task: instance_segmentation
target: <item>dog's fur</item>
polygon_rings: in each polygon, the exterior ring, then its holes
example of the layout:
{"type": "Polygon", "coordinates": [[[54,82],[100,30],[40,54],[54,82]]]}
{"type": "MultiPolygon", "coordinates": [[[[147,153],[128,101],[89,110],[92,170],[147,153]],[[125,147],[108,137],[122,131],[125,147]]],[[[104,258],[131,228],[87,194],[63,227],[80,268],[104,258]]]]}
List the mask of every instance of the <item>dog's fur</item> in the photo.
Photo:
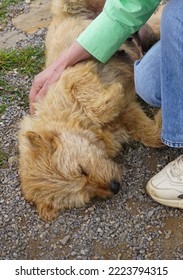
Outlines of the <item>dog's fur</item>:
{"type": "MultiPolygon", "coordinates": [[[[159,113],[152,119],[146,116],[136,99],[133,80],[133,63],[138,57],[138,51],[132,41],[123,45],[124,51],[118,52],[104,65],[93,59],[78,64],[65,70],[59,81],[51,86],[46,96],[35,105],[36,111],[34,116],[27,115],[21,122],[19,135],[20,169],[21,185],[23,194],[26,199],[35,203],[42,219],[50,220],[56,217],[61,209],[81,206],[95,196],[106,197],[118,191],[122,175],[121,170],[116,163],[112,160],[120,150],[122,144],[134,140],[139,141],[147,146],[156,147],[161,146],[160,134],[161,126],[161,117],[159,113]]],[[[89,0],[52,0],[53,19],[48,31],[46,41],[46,65],[50,65],[64,49],[68,48],[96,15],[101,5],[105,1],[89,0]]]]}

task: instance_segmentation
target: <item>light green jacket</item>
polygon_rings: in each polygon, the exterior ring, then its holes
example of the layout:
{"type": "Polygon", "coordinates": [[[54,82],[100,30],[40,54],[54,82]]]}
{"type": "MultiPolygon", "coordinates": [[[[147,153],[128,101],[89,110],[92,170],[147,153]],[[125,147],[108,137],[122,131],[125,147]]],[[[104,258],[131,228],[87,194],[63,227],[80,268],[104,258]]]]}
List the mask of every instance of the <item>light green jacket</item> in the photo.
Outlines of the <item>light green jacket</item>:
{"type": "Polygon", "coordinates": [[[104,8],[100,15],[95,19],[81,35],[77,38],[77,42],[84,48],[93,56],[103,63],[107,62],[110,58],[131,34],[135,33],[149,18],[152,14],[160,2],[160,0],[106,0],[104,8]]]}

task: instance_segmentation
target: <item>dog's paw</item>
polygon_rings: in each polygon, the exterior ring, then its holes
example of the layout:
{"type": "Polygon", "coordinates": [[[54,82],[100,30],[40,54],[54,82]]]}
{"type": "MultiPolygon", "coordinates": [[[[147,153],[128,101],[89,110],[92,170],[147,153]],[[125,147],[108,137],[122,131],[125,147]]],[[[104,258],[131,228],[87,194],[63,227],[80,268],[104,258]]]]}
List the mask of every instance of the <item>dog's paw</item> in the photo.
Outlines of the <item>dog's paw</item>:
{"type": "Polygon", "coordinates": [[[59,209],[56,209],[51,206],[44,204],[42,204],[38,206],[37,207],[39,214],[39,215],[41,218],[42,219],[46,221],[50,221],[54,219],[58,216],[59,212],[59,209]]]}

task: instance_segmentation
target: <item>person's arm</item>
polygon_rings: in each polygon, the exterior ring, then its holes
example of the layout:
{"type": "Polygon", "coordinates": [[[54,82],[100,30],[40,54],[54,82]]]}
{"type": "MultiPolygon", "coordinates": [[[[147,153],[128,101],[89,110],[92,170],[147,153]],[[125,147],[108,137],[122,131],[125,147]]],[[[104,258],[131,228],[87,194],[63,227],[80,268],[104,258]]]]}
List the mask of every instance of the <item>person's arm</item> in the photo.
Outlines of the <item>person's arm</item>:
{"type": "Polygon", "coordinates": [[[75,42],[68,48],[68,49],[61,53],[61,54],[56,60],[56,61],[39,74],[35,76],[29,95],[29,110],[30,114],[32,114],[34,110],[33,105],[34,102],[43,97],[46,93],[50,85],[57,81],[60,77],[63,72],[66,68],[75,64],[78,62],[85,60],[91,56],[79,43],[75,42]]]}
{"type": "Polygon", "coordinates": [[[93,56],[103,63],[107,62],[109,59],[117,50],[131,34],[135,33],[150,17],[160,2],[160,0],[107,0],[105,4],[104,8],[102,12],[88,27],[77,39],[77,42],[84,48],[93,56]]]}

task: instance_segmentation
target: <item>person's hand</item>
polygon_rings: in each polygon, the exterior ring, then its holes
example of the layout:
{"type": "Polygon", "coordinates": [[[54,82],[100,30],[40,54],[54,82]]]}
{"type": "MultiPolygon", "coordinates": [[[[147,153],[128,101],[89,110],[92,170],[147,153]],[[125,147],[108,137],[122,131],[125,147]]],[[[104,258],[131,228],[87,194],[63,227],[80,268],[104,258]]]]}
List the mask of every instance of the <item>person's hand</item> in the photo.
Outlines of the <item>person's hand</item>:
{"type": "Polygon", "coordinates": [[[33,114],[34,110],[34,105],[32,105],[40,99],[44,97],[47,92],[49,87],[60,78],[61,75],[65,68],[64,66],[63,66],[58,69],[57,69],[55,64],[53,64],[47,68],[43,71],[37,75],[35,76],[29,95],[29,110],[30,114],[33,114]]]}
{"type": "Polygon", "coordinates": [[[43,71],[36,76],[35,76],[29,95],[29,108],[30,114],[33,114],[34,110],[34,108],[33,104],[39,100],[39,99],[44,97],[47,92],[49,87],[55,82],[58,81],[63,72],[68,66],[72,66],[78,62],[85,60],[91,56],[79,43],[75,42],[71,45],[71,46],[60,55],[56,60],[56,61],[43,71]]]}

